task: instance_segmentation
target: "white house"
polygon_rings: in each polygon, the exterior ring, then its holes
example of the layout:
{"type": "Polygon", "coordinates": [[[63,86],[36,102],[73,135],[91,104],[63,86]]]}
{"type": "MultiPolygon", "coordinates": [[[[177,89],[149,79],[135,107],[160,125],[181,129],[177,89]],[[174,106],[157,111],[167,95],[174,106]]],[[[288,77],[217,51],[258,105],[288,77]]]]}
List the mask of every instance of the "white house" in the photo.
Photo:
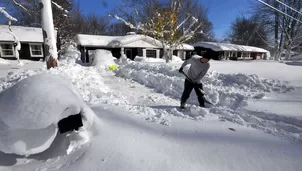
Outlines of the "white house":
{"type": "MultiPolygon", "coordinates": [[[[80,34],[76,35],[76,41],[78,45],[78,48],[81,52],[81,57],[82,61],[88,63],[89,61],[89,50],[102,49],[110,50],[115,58],[121,58],[121,52],[123,52],[129,59],[133,60],[137,56],[156,58],[161,58],[163,55],[163,46],[161,42],[149,36],[132,33],[128,33],[127,35],[123,36],[112,36],[96,35],[92,35],[80,34]]],[[[175,49],[175,53],[182,58],[184,58],[186,54],[186,51],[190,51],[194,50],[194,47],[186,44],[175,49]]]]}
{"type": "MultiPolygon", "coordinates": [[[[17,26],[11,26],[11,29],[14,35],[17,37],[21,44],[21,50],[19,51],[20,57],[20,58],[27,59],[38,59],[43,58],[45,57],[44,50],[44,43],[43,39],[42,28],[29,27],[17,26]]],[[[14,42],[16,42],[15,38],[14,37],[11,33],[8,25],[0,25],[0,57],[3,58],[9,59],[10,58],[15,59],[14,42]]],[[[55,31],[55,34],[57,34],[57,31],[55,31]]]]}
{"type": "Polygon", "coordinates": [[[207,42],[199,41],[201,42],[194,43],[193,45],[197,54],[201,55],[203,51],[210,49],[215,52],[214,59],[220,60],[221,59],[268,59],[270,56],[270,52],[264,49],[256,47],[251,46],[239,45],[227,43],[207,42]]]}

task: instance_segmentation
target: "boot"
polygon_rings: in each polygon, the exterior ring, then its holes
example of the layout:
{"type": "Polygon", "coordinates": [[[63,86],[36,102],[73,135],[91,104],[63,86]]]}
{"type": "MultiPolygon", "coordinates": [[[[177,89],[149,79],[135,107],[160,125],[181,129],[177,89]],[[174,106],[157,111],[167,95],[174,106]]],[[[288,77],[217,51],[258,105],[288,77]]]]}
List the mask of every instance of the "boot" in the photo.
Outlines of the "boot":
{"type": "Polygon", "coordinates": [[[181,101],[180,108],[183,109],[185,108],[185,102],[183,101],[181,101]]]}

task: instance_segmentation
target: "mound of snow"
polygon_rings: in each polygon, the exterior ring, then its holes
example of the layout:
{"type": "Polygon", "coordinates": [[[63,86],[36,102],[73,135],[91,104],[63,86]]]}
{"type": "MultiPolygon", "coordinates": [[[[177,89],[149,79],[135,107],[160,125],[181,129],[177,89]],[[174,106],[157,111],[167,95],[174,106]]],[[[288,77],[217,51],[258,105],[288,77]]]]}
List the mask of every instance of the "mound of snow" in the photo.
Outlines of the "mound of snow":
{"type": "Polygon", "coordinates": [[[39,74],[27,78],[20,81],[11,87],[1,92],[0,97],[0,133],[1,137],[0,142],[0,150],[6,153],[13,153],[21,155],[28,155],[38,153],[46,150],[54,139],[58,131],[57,126],[58,121],[71,115],[81,113],[84,126],[87,129],[91,127],[93,120],[94,113],[86,104],[80,95],[70,82],[60,76],[52,74],[39,74]]]}
{"type": "Polygon", "coordinates": [[[172,62],[183,62],[183,61],[180,57],[173,55],[172,58],[172,62]]]}
{"type": "Polygon", "coordinates": [[[91,52],[90,58],[91,64],[89,65],[103,68],[108,68],[108,66],[116,64],[115,61],[116,58],[112,56],[112,53],[110,51],[106,50],[95,50],[91,52]]]}
{"type": "Polygon", "coordinates": [[[60,56],[60,60],[67,60],[67,62],[80,62],[81,60],[81,55],[80,51],[76,49],[75,45],[71,44],[67,45],[61,50],[62,55],[60,56]]]}
{"type": "MultiPolygon", "coordinates": [[[[134,61],[139,62],[154,63],[166,63],[166,60],[162,58],[154,58],[144,57],[136,56],[134,59],[134,61]]],[[[174,56],[173,54],[172,58],[172,62],[183,62],[183,60],[177,56],[174,56]]]]}
{"type": "Polygon", "coordinates": [[[163,63],[166,61],[164,59],[158,58],[154,58],[144,57],[136,56],[134,59],[134,61],[138,62],[142,62],[155,63],[163,63]]]}
{"type": "Polygon", "coordinates": [[[5,65],[10,63],[6,60],[4,58],[3,60],[0,56],[0,64],[5,64],[5,65]]]}
{"type": "MultiPolygon", "coordinates": [[[[256,75],[236,74],[224,74],[213,71],[211,71],[204,77],[204,87],[206,96],[211,102],[220,106],[227,106],[232,109],[235,109],[246,104],[245,100],[249,98],[262,98],[266,92],[285,92],[293,89],[292,87],[278,80],[260,78],[256,75]]],[[[116,75],[122,77],[134,80],[151,88],[153,88],[157,91],[178,99],[180,98],[184,87],[184,76],[178,72],[178,67],[170,65],[162,64],[138,63],[130,63],[122,67],[117,71],[116,75]]],[[[192,93],[188,102],[194,104],[198,105],[195,93],[192,93]]]]}

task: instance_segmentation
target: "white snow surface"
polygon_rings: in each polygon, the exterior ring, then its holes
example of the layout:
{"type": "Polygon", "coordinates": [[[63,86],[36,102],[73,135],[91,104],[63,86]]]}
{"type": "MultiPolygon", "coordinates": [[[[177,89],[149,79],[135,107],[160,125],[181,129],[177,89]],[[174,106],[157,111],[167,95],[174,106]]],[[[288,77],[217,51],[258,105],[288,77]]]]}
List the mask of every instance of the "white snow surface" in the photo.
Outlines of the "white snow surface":
{"type": "MultiPolygon", "coordinates": [[[[217,104],[206,108],[199,108],[194,91],[192,93],[186,110],[178,110],[179,100],[183,88],[184,76],[178,73],[181,63],[161,63],[125,61],[119,64],[118,70],[114,73],[102,66],[83,67],[67,59],[60,62],[60,67],[48,71],[44,68],[33,69],[17,72],[12,72],[0,81],[0,91],[8,88],[30,75],[41,73],[48,73],[57,74],[71,81],[74,87],[78,89],[85,102],[91,106],[96,115],[93,122],[102,123],[95,128],[93,137],[87,142],[78,137],[69,136],[71,140],[62,135],[57,135],[51,146],[45,152],[29,157],[17,157],[12,155],[0,154],[0,170],[26,171],[31,170],[62,170],[66,171],[89,170],[232,170],[236,171],[275,170],[299,171],[302,167],[302,155],[301,146],[302,134],[301,115],[291,116],[282,113],[285,109],[274,111],[265,102],[263,106],[251,105],[251,101],[260,102],[271,99],[272,105],[274,100],[278,100],[272,95],[283,96],[289,99],[296,92],[295,101],[302,103],[301,88],[301,72],[295,72],[299,67],[271,61],[262,62],[211,61],[211,68],[204,80],[204,85],[207,98],[217,104]],[[287,72],[283,69],[291,69],[294,73],[290,80],[286,79],[287,72]],[[283,71],[276,71],[276,67],[283,71]],[[228,129],[232,127],[235,131],[228,129]],[[278,81],[278,76],[282,81],[278,81]]],[[[295,111],[302,111],[301,107],[296,106],[295,111]]],[[[73,56],[66,54],[67,58],[73,56]]]]}
{"type": "MultiPolygon", "coordinates": [[[[136,56],[134,59],[134,61],[139,62],[155,63],[166,63],[166,60],[162,58],[152,58],[144,57],[136,56]]],[[[173,55],[172,58],[172,62],[183,62],[183,60],[177,56],[173,55]]]]}
{"type": "Polygon", "coordinates": [[[0,58],[0,65],[3,64],[7,64],[10,63],[6,60],[2,58],[0,58]]]}

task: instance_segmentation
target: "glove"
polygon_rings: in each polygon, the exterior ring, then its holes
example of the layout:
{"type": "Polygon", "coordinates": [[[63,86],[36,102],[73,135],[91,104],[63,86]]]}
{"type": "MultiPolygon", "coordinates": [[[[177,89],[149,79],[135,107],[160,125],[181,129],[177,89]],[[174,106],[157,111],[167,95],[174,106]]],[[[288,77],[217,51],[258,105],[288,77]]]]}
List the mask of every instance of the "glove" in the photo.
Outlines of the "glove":
{"type": "Polygon", "coordinates": [[[183,68],[180,68],[179,71],[179,73],[183,73],[183,68]]]}

